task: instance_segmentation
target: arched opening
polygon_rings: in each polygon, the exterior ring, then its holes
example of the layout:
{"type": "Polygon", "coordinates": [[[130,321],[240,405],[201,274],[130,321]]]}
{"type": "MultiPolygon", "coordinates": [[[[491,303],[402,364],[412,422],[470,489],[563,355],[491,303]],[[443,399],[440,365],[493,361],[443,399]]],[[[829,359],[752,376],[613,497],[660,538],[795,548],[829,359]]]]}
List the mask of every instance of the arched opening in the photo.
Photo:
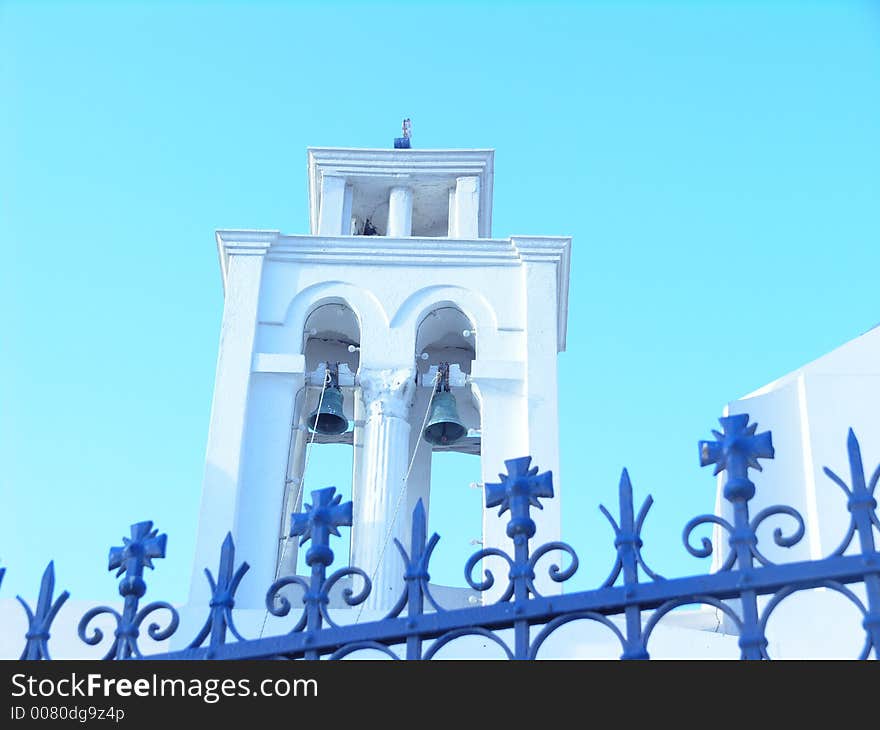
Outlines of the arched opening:
{"type": "Polygon", "coordinates": [[[306,369],[312,371],[322,362],[333,362],[346,363],[352,372],[356,372],[359,362],[360,328],[357,316],[343,300],[333,300],[324,302],[314,307],[305,320],[303,332],[303,353],[306,359],[306,369]]]}
{"type": "Polygon", "coordinates": [[[414,413],[426,413],[428,427],[435,419],[456,418],[465,427],[465,434],[451,443],[433,443],[425,437],[425,427],[419,435],[429,463],[421,470],[428,482],[422,489],[429,497],[429,533],[435,531],[444,536],[439,549],[443,557],[432,570],[432,583],[449,588],[443,591],[445,606],[466,606],[473,591],[465,587],[462,568],[468,556],[478,548],[482,535],[482,512],[481,491],[469,487],[479,484],[481,471],[480,456],[480,413],[466,378],[470,373],[477,350],[477,332],[473,323],[455,304],[444,302],[431,307],[419,323],[416,333],[417,368],[423,383],[431,383],[441,364],[449,364],[449,391],[454,399],[454,408],[451,412],[446,404],[441,412],[436,393],[434,399],[437,409],[429,405],[434,388],[420,388],[414,409],[414,413]]]}
{"type": "Polygon", "coordinates": [[[431,498],[428,535],[436,531],[442,538],[437,550],[438,555],[431,568],[431,583],[436,584],[464,588],[463,569],[468,558],[481,547],[482,527],[483,492],[480,488],[481,476],[481,464],[479,452],[475,454],[449,451],[438,451],[432,454],[430,478],[431,482],[431,498]]]}
{"type": "Polygon", "coordinates": [[[477,337],[475,325],[458,307],[451,303],[441,303],[430,309],[419,323],[416,333],[416,350],[420,357],[421,372],[426,372],[430,364],[435,364],[441,360],[459,364],[464,372],[469,374],[472,360],[476,359],[476,341],[477,337]]]}
{"type": "MultiPolygon", "coordinates": [[[[354,375],[359,367],[360,327],[356,314],[342,299],[322,301],[312,309],[304,322],[302,351],[305,357],[306,383],[296,398],[280,536],[277,572],[279,576],[294,574],[305,575],[310,571],[305,564],[306,547],[299,551],[296,538],[289,538],[291,514],[302,510],[304,504],[311,502],[311,491],[329,486],[335,486],[345,502],[350,499],[353,470],[354,390],[354,375]],[[315,419],[315,413],[330,414],[345,421],[342,432],[328,432],[321,417],[315,419]]],[[[347,539],[332,541],[336,566],[348,564],[350,547],[347,539]]]]}

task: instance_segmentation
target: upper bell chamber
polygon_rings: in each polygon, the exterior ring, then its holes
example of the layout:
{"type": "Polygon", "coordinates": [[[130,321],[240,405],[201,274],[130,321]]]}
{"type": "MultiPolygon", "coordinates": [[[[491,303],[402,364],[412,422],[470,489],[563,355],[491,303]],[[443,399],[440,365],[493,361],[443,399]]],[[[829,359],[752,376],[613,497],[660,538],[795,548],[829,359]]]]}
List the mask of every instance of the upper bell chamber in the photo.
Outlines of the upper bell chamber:
{"type": "Polygon", "coordinates": [[[494,150],[441,150],[322,148],[308,148],[308,163],[311,235],[324,236],[355,235],[376,235],[392,237],[445,237],[461,239],[491,238],[494,150]]]}

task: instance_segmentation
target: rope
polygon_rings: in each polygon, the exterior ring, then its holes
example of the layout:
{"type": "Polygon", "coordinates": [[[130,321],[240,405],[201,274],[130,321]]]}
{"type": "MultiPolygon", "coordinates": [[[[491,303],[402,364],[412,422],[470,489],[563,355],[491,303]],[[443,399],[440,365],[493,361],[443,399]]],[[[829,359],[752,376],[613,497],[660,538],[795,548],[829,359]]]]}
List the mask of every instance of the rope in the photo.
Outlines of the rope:
{"type": "MultiPolygon", "coordinates": [[[[293,507],[295,510],[301,495],[304,484],[304,478],[307,470],[310,454],[317,432],[316,430],[312,430],[311,436],[306,446],[303,468],[298,480],[298,485],[296,494],[293,501],[293,507]]],[[[283,562],[290,542],[290,537],[285,537],[281,555],[276,567],[273,583],[278,580],[283,562]]],[[[318,404],[317,412],[320,413],[327,386],[331,380],[331,376],[329,368],[325,370],[325,377],[323,382],[318,404]]],[[[262,638],[265,628],[269,612],[268,606],[264,615],[259,637],[262,638]]]]}
{"type": "MultiPolygon", "coordinates": [[[[424,431],[435,395],[437,391],[436,387],[440,379],[440,373],[439,368],[432,385],[432,393],[427,406],[417,442],[415,447],[405,476],[403,480],[403,486],[398,497],[392,519],[388,527],[380,554],[370,579],[374,583],[392,534],[393,528],[396,522],[403,499],[407,492],[409,478],[422,440],[421,435],[424,431]]],[[[362,602],[354,624],[359,622],[365,604],[362,602]]]]}

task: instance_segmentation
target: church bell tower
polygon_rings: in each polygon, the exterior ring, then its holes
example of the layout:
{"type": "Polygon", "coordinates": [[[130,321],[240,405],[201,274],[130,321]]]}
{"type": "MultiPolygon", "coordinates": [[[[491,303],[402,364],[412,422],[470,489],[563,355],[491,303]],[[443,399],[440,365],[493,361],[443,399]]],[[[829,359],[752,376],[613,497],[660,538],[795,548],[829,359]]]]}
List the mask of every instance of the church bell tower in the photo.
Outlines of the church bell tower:
{"type": "MultiPolygon", "coordinates": [[[[420,498],[430,511],[432,453],[448,450],[479,454],[483,482],[496,482],[505,460],[529,454],[542,471],[551,469],[557,498],[560,491],[557,397],[557,353],[565,349],[571,238],[519,236],[492,238],[493,150],[456,150],[309,148],[307,153],[310,229],[306,236],[263,230],[221,230],[216,233],[225,297],[190,601],[199,601],[205,589],[202,567],[212,566],[225,533],[231,529],[239,556],[252,566],[236,597],[237,608],[261,608],[271,581],[296,569],[297,545],[289,536],[289,515],[311,497],[302,490],[309,443],[345,443],[353,448],[351,562],[374,578],[368,607],[379,610],[391,606],[404,585],[399,554],[386,546],[394,536],[407,545],[412,512],[420,498]]],[[[534,515],[539,543],[560,539],[559,498],[534,515]]],[[[509,548],[503,520],[484,508],[483,545],[509,548]]],[[[551,594],[558,586],[538,585],[551,594]]]]}

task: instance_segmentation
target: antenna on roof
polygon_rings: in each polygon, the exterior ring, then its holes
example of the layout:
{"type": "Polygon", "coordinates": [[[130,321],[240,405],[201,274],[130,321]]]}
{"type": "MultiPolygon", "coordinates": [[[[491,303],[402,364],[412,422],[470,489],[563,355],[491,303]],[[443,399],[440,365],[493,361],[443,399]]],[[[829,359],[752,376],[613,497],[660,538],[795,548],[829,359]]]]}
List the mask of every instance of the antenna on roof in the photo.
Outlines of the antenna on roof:
{"type": "Polygon", "coordinates": [[[402,137],[394,138],[394,149],[409,149],[411,146],[411,122],[410,118],[404,118],[402,125],[402,137]]]}

